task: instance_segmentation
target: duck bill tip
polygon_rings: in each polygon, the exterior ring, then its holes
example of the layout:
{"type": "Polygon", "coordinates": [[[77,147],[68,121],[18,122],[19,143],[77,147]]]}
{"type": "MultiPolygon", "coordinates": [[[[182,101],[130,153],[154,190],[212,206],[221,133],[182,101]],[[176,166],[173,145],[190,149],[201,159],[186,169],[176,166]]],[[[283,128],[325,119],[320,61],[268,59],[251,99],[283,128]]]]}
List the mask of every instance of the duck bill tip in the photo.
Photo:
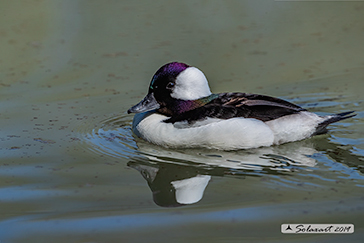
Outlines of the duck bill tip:
{"type": "Polygon", "coordinates": [[[160,106],[158,102],[156,100],[153,94],[154,93],[149,93],[143,100],[129,109],[127,111],[128,114],[133,113],[140,113],[149,111],[154,110],[160,108],[160,106]]]}

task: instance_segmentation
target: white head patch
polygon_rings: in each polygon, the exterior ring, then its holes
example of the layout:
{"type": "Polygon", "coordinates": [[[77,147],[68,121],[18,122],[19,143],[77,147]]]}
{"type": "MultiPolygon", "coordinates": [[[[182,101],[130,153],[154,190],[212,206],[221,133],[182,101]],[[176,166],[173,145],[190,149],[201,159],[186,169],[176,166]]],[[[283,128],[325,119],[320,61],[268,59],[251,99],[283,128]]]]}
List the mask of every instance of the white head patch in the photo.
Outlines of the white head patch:
{"type": "Polygon", "coordinates": [[[211,95],[210,87],[209,89],[208,82],[204,74],[198,69],[194,67],[189,67],[183,71],[177,76],[175,86],[173,91],[170,96],[177,99],[188,100],[193,100],[197,99],[211,95]]]}

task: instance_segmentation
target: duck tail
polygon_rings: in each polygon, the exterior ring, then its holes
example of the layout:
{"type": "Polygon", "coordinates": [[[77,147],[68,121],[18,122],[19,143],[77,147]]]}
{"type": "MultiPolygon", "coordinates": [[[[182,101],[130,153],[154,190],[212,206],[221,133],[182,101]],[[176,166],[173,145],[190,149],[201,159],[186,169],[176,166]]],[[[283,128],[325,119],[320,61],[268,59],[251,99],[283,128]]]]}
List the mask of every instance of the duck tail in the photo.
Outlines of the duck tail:
{"type": "Polygon", "coordinates": [[[349,112],[345,112],[327,116],[325,118],[327,118],[320,123],[319,123],[316,129],[316,131],[314,135],[317,135],[322,134],[327,132],[327,128],[326,128],[329,124],[333,123],[356,116],[356,114],[351,114],[355,112],[353,111],[347,111],[349,112]]]}

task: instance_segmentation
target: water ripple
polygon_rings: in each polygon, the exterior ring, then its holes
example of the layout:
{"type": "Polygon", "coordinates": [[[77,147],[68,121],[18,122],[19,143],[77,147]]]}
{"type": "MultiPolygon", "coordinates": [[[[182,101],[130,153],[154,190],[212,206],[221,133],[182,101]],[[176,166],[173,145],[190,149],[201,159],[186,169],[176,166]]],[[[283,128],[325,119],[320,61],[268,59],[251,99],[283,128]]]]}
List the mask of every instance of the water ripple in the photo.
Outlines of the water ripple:
{"type": "Polygon", "coordinates": [[[289,146],[278,146],[236,151],[226,151],[203,149],[170,149],[154,145],[146,142],[136,137],[131,130],[131,118],[127,115],[110,115],[109,117],[89,119],[89,122],[82,125],[78,131],[80,139],[84,142],[82,146],[87,150],[98,155],[106,155],[118,158],[124,158],[132,160],[141,160],[145,162],[179,164],[202,167],[221,167],[233,170],[236,175],[236,170],[261,172],[262,173],[279,171],[284,172],[295,171],[303,167],[310,167],[315,166],[316,160],[309,156],[317,152],[312,146],[310,142],[303,142],[293,143],[289,146]]]}

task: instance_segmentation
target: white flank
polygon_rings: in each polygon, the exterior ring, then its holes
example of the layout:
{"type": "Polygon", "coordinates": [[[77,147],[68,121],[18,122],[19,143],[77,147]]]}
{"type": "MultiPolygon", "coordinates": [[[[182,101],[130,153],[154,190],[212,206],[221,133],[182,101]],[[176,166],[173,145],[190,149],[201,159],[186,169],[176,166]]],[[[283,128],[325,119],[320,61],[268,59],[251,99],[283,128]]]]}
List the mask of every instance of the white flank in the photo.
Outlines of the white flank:
{"type": "Polygon", "coordinates": [[[274,143],[276,145],[305,139],[311,136],[316,130],[317,125],[326,119],[310,112],[304,111],[299,113],[290,115],[284,116],[280,118],[266,122],[266,123],[272,130],[274,134],[274,143]]]}
{"type": "Polygon", "coordinates": [[[272,130],[263,122],[255,119],[235,118],[225,120],[221,120],[197,127],[183,128],[178,128],[172,124],[162,122],[168,117],[152,112],[136,114],[133,121],[133,130],[136,135],[152,143],[168,147],[202,147],[228,150],[254,148],[264,146],[269,146],[273,145],[274,137],[272,130]]]}

